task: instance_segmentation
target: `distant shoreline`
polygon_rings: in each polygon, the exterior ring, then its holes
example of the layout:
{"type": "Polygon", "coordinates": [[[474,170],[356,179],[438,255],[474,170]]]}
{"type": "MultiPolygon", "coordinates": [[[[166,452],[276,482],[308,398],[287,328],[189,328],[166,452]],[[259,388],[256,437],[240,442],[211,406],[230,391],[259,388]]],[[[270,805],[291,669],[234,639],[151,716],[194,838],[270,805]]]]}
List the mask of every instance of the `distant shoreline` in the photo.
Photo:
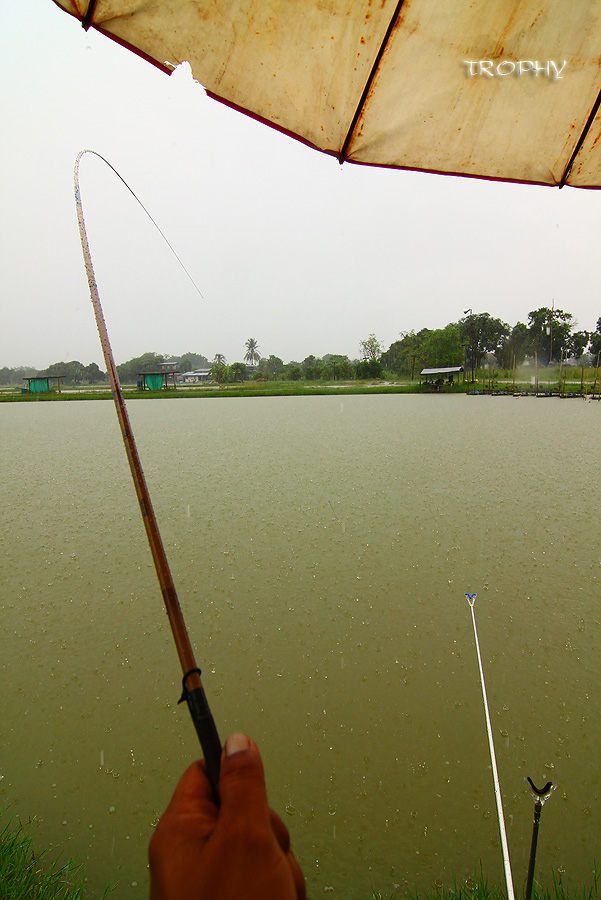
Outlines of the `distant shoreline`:
{"type": "MultiPolygon", "coordinates": [[[[389,394],[417,394],[472,395],[560,397],[564,399],[587,396],[598,398],[598,392],[593,393],[591,384],[584,393],[580,382],[575,381],[565,384],[561,394],[557,385],[539,383],[538,390],[530,383],[501,383],[489,390],[484,384],[444,384],[439,391],[434,384],[424,385],[414,382],[366,382],[360,383],[344,382],[324,384],[306,384],[300,385],[296,382],[277,382],[258,385],[251,382],[239,385],[171,388],[158,391],[141,390],[134,387],[122,387],[125,400],[139,400],[158,399],[163,400],[216,398],[327,396],[389,394]]],[[[0,402],[43,402],[93,400],[113,400],[110,388],[94,389],[76,388],[40,393],[31,393],[9,388],[0,392],[0,402]]]]}
{"type": "MultiPolygon", "coordinates": [[[[418,384],[379,383],[367,384],[338,383],[326,385],[299,385],[291,381],[290,386],[279,383],[269,386],[240,385],[201,387],[180,387],[176,389],[153,391],[122,387],[123,395],[126,400],[149,399],[172,399],[226,397],[316,396],[350,394],[399,393],[430,393],[430,389],[420,388],[418,384]]],[[[83,388],[41,393],[32,393],[13,390],[0,391],[0,402],[39,402],[81,400],[112,400],[111,389],[87,389],[83,388]]]]}

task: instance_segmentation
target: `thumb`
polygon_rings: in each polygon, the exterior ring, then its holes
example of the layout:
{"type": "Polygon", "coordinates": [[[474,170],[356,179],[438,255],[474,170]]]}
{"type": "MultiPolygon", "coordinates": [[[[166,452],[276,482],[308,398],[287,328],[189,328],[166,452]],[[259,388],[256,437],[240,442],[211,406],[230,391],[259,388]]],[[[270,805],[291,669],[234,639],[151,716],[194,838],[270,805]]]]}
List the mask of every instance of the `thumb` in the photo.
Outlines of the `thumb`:
{"type": "Polygon", "coordinates": [[[256,825],[262,825],[268,829],[270,819],[263,765],[259,751],[255,742],[244,734],[238,733],[229,736],[225,744],[220,769],[220,786],[221,807],[220,818],[228,828],[234,828],[239,824],[252,822],[256,825]]]}

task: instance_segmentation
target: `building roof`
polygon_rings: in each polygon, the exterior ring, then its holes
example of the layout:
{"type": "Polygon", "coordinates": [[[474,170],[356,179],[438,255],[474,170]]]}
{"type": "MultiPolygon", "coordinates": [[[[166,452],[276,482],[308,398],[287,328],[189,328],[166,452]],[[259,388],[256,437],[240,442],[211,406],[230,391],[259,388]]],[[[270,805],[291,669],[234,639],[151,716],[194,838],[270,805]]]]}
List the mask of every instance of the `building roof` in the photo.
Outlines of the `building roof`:
{"type": "Polygon", "coordinates": [[[456,366],[452,367],[430,368],[425,368],[421,371],[420,375],[430,375],[447,374],[456,373],[464,371],[463,366],[456,366]]]}
{"type": "Polygon", "coordinates": [[[43,375],[38,375],[27,377],[22,378],[29,383],[33,381],[48,379],[48,380],[53,379],[60,381],[60,379],[64,379],[66,377],[64,374],[58,375],[45,375],[41,374],[43,375]]]}

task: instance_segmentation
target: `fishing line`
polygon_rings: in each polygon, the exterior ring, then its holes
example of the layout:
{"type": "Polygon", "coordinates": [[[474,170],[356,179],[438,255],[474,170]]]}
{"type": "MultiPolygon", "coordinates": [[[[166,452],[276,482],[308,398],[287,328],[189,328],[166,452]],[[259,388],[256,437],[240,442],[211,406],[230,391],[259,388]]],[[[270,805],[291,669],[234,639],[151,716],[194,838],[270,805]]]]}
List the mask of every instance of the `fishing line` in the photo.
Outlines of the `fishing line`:
{"type": "Polygon", "coordinates": [[[95,317],[116,411],[151,553],[183,673],[183,691],[179,702],[186,701],[202,748],[215,799],[219,803],[218,785],[221,753],[221,744],[201,680],[201,672],[196,663],[156,519],[123,396],[109,339],[93,267],[85,225],[79,182],[79,167],[82,156],[86,153],[93,153],[106,163],[118,176],[122,182],[126,184],[114,167],[95,151],[83,150],[77,156],[74,172],[74,184],[76,208],[85,268],[95,317]]]}
{"type": "Polygon", "coordinates": [[[480,678],[485,714],[489,747],[493,777],[500,835],[502,850],[507,891],[507,900],[515,900],[513,884],[507,839],[500,786],[491,724],[483,669],[476,622],[474,606],[477,595],[476,593],[471,594],[465,593],[466,597],[470,606],[479,668],[480,678]]]}
{"type": "Polygon", "coordinates": [[[167,245],[199,295],[204,300],[205,298],[189,272],[177,253],[160,227],[151,214],[133,190],[112,164],[96,151],[88,149],[84,149],[78,154],[76,162],[76,172],[78,172],[80,159],[83,155],[88,154],[94,155],[104,162],[115,174],[134,198],[146,214],[157,230],[167,245]]]}

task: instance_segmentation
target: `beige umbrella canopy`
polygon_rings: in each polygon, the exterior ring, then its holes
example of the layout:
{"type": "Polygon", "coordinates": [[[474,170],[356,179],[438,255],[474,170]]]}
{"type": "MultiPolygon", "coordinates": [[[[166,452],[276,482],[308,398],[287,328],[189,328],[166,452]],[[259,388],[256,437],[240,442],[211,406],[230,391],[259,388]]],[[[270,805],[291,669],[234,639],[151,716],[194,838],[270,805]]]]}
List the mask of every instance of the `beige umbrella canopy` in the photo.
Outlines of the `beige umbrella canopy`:
{"type": "Polygon", "coordinates": [[[346,162],[558,186],[601,187],[601,113],[601,0],[330,0],[53,0],[72,15],[168,72],[188,60],[194,77],[213,97],[346,162]]]}

